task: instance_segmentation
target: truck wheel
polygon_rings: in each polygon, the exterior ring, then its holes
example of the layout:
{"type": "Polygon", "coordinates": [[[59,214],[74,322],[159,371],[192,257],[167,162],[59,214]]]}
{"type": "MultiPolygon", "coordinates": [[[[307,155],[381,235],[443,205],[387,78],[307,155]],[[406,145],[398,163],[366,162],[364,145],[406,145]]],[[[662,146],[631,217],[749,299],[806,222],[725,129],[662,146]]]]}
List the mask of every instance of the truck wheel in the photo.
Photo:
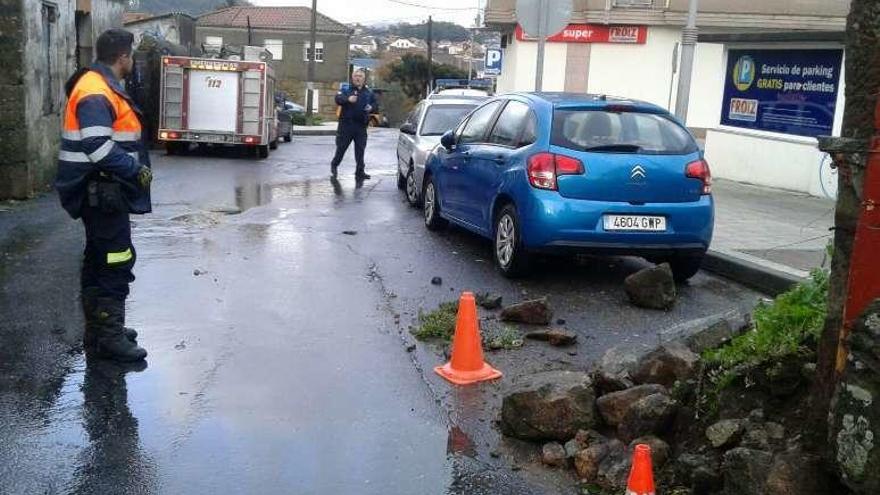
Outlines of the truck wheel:
{"type": "Polygon", "coordinates": [[[166,153],[170,156],[182,154],[183,150],[182,143],[176,142],[166,142],[166,153]]]}
{"type": "Polygon", "coordinates": [[[290,143],[292,140],[292,136],[289,132],[288,134],[284,136],[284,141],[288,143],[290,143]]]}
{"type": "Polygon", "coordinates": [[[272,150],[276,150],[278,147],[278,139],[277,139],[271,142],[270,141],[269,148],[272,150]]]}
{"type": "Polygon", "coordinates": [[[269,145],[259,145],[261,146],[257,146],[257,154],[258,158],[263,159],[268,158],[269,154],[269,145]]]}

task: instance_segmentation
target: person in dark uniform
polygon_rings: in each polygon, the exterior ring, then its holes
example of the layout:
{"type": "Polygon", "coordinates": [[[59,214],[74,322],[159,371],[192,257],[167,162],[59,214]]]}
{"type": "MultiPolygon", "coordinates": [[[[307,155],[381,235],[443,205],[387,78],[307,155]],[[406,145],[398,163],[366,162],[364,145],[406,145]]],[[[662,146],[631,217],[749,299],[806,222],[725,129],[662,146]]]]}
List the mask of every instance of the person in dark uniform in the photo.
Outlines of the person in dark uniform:
{"type": "Polygon", "coordinates": [[[370,118],[370,114],[376,105],[374,93],[365,84],[365,72],[357,70],[352,73],[352,85],[340,89],[335,98],[336,103],[341,107],[336,137],[336,152],[331,164],[331,176],[335,180],[337,176],[337,170],[351,142],[354,141],[355,147],[356,170],[355,174],[356,180],[362,181],[372,178],[365,172],[364,153],[367,142],[367,129],[370,118]]]}
{"type": "Polygon", "coordinates": [[[149,156],[143,143],[142,130],[143,115],[124,89],[124,78],[133,72],[132,47],[135,38],[130,32],[120,29],[111,29],[100,35],[96,43],[97,60],[91,67],[77,71],[66,84],[68,99],[63,121],[62,140],[55,183],[62,205],[73,219],[82,219],[85,228],[86,242],[81,277],[81,296],[86,323],[84,346],[89,355],[120,361],[138,361],[146,358],[147,352],[136,344],[137,332],[125,327],[125,301],[129,293],[129,284],[135,279],[132,270],[137,256],[131,241],[130,213],[145,214],[151,211],[150,186],[152,179],[149,156]]]}

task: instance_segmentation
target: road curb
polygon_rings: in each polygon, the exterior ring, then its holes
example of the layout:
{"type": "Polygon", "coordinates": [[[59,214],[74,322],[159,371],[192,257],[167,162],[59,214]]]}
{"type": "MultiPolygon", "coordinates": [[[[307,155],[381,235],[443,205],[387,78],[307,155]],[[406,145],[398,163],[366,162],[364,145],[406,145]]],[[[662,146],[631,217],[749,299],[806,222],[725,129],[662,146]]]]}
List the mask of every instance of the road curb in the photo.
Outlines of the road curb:
{"type": "Polygon", "coordinates": [[[702,264],[702,269],[732,280],[751,288],[772,296],[785,292],[806,278],[808,274],[794,269],[784,270],[778,265],[739,253],[708,250],[702,264]]]}

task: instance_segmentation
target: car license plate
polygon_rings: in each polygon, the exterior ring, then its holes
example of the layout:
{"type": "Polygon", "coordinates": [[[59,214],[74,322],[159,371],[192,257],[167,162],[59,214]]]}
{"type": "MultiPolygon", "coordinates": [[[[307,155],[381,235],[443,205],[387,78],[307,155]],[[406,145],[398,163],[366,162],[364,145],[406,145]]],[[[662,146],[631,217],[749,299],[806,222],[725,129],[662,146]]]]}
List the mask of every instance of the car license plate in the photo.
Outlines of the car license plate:
{"type": "Polygon", "coordinates": [[[661,216],[627,215],[604,215],[604,229],[607,231],[642,231],[659,232],[666,231],[666,218],[661,216]]]}

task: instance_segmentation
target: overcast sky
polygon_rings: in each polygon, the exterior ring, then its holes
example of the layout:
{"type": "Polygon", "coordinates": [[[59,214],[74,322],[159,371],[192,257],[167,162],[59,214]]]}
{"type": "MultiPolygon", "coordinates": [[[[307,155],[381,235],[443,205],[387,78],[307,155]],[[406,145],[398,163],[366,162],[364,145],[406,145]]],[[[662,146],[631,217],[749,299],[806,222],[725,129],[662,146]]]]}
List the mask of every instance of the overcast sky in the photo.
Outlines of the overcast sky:
{"type": "MultiPolygon", "coordinates": [[[[479,6],[485,5],[485,0],[317,0],[318,11],[338,21],[346,23],[359,22],[365,24],[383,22],[404,22],[417,23],[427,19],[427,15],[432,15],[434,19],[454,22],[466,26],[472,26],[479,6]]],[[[251,0],[257,6],[294,6],[298,5],[311,6],[311,0],[251,0]]]]}

